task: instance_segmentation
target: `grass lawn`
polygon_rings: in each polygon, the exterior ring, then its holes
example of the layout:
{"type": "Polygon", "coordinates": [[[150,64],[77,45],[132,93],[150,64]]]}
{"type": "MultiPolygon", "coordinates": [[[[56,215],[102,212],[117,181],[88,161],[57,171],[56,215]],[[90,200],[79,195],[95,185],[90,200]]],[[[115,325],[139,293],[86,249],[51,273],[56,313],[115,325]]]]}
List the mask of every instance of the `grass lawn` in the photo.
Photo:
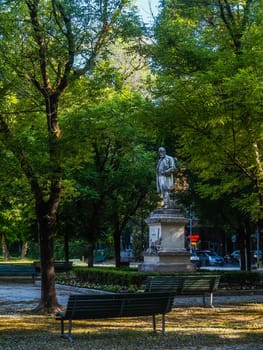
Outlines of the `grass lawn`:
{"type": "MultiPolygon", "coordinates": [[[[73,344],[68,343],[66,339],[60,338],[60,323],[52,316],[45,316],[31,315],[27,313],[12,314],[12,309],[9,314],[0,316],[0,350],[48,350],[52,349],[97,350],[167,350],[182,349],[186,350],[201,349],[211,350],[224,349],[250,349],[263,347],[263,304],[236,304],[234,305],[220,305],[213,309],[200,307],[182,308],[175,308],[166,317],[166,335],[152,333],[151,317],[141,318],[132,318],[97,320],[73,321],[73,344]]],[[[157,325],[160,330],[161,318],[157,317],[157,325]]]]}

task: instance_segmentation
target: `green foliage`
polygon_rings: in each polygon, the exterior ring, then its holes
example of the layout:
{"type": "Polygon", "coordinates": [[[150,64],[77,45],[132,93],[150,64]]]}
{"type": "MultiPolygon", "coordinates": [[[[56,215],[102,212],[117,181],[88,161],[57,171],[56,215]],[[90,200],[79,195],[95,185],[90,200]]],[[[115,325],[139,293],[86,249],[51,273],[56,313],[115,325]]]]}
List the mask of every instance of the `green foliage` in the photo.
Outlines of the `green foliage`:
{"type": "MultiPolygon", "coordinates": [[[[118,1],[114,0],[101,2],[91,1],[89,3],[76,1],[40,1],[4,2],[1,6],[0,16],[1,38],[0,43],[1,53],[0,57],[1,77],[0,91],[1,97],[0,105],[2,122],[0,139],[3,167],[0,171],[1,189],[5,202],[0,208],[4,208],[0,216],[2,231],[8,235],[9,239],[28,238],[31,225],[37,214],[41,215],[43,208],[51,208],[51,202],[56,203],[51,215],[55,221],[61,192],[63,204],[63,212],[60,216],[60,230],[79,238],[88,235],[92,243],[99,238],[99,229],[93,225],[95,212],[103,198],[105,189],[111,191],[115,180],[112,173],[116,168],[116,164],[111,167],[110,162],[114,162],[113,153],[126,141],[125,148],[118,152],[120,159],[127,149],[130,141],[139,151],[138,140],[134,137],[136,116],[140,113],[139,109],[143,104],[143,99],[127,90],[122,88],[127,78],[136,73],[137,68],[130,67],[128,73],[119,69],[112,48],[126,54],[126,62],[139,60],[139,51],[143,28],[136,13],[128,0],[118,1]],[[112,144],[111,157],[104,170],[98,162],[104,162],[104,157],[108,150],[105,145],[112,144]],[[106,179],[109,174],[107,187],[103,181],[102,174],[106,179]],[[99,151],[100,160],[94,154],[99,151]],[[133,45],[126,45],[130,39],[133,45]],[[59,136],[55,141],[54,134],[59,136]],[[32,211],[37,207],[36,213],[32,211]]],[[[128,174],[123,166],[118,175],[121,179],[128,174]]],[[[136,125],[136,132],[142,136],[142,130],[136,125]]],[[[134,173],[138,170],[133,166],[134,173]]],[[[57,225],[52,225],[52,231],[57,225]]]]}
{"type": "Polygon", "coordinates": [[[263,193],[262,180],[262,142],[261,101],[263,96],[262,83],[262,51],[259,43],[263,36],[262,27],[262,11],[257,2],[244,1],[237,7],[235,1],[205,3],[190,1],[172,0],[164,3],[164,7],[156,26],[155,33],[157,44],[152,50],[157,74],[156,94],[159,109],[157,125],[163,134],[172,132],[177,142],[177,154],[187,168],[191,169],[195,183],[194,191],[203,198],[215,200],[227,197],[230,205],[255,221],[259,220],[263,217],[262,204],[263,193]]]}
{"type": "Polygon", "coordinates": [[[8,245],[12,242],[19,240],[25,242],[33,235],[32,229],[34,221],[34,209],[32,204],[32,195],[30,194],[30,190],[23,174],[17,167],[17,163],[13,155],[9,152],[2,148],[0,152],[1,159],[0,180],[0,187],[1,191],[0,200],[0,218],[1,232],[4,236],[8,245]]]}
{"type": "Polygon", "coordinates": [[[112,87],[105,87],[106,79],[101,86],[97,86],[97,78],[92,79],[83,79],[78,86],[78,97],[81,104],[81,108],[76,104],[72,106],[72,111],[64,114],[62,123],[66,126],[63,140],[65,152],[70,155],[65,166],[64,194],[60,211],[60,233],[68,232],[70,236],[77,235],[88,240],[92,245],[100,239],[105,239],[112,235],[116,226],[116,213],[118,213],[119,236],[132,215],[151,205],[150,199],[156,199],[151,194],[153,190],[155,159],[150,146],[153,142],[146,132],[141,121],[146,110],[146,103],[142,97],[123,86],[121,92],[112,87]],[[91,86],[95,86],[96,96],[91,95],[89,100],[85,100],[85,96],[92,91],[91,86]]]}

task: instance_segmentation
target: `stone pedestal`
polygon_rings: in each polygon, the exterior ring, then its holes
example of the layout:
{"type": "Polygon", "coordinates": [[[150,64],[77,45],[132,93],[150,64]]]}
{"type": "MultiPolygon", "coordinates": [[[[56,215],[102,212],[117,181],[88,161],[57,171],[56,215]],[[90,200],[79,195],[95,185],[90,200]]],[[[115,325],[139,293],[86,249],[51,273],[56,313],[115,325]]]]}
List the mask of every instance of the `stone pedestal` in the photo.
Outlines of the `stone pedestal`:
{"type": "Polygon", "coordinates": [[[139,271],[146,272],[167,272],[194,271],[195,269],[194,265],[190,262],[190,253],[185,248],[185,242],[184,229],[185,225],[188,221],[183,215],[180,209],[157,209],[151,213],[150,217],[145,220],[149,227],[149,247],[144,254],[144,262],[139,265],[139,271]]]}

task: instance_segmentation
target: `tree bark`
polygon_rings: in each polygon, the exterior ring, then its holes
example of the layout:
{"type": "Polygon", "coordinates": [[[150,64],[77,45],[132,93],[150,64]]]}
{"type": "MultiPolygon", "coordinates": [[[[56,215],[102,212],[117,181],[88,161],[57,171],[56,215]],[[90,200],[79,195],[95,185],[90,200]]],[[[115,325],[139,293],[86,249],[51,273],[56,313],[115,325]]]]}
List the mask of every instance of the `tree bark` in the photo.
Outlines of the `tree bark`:
{"type": "Polygon", "coordinates": [[[2,252],[4,261],[8,261],[9,259],[9,252],[8,248],[4,234],[2,234],[2,240],[1,238],[2,242],[1,241],[2,245],[2,252]]]}
{"type": "Polygon", "coordinates": [[[114,241],[115,259],[115,265],[116,267],[120,267],[121,266],[120,251],[120,245],[121,241],[120,239],[121,233],[119,227],[119,221],[116,217],[115,220],[114,237],[114,241]]]}
{"type": "Polygon", "coordinates": [[[67,232],[65,232],[64,237],[64,259],[67,263],[69,260],[69,236],[67,232]]]}
{"type": "Polygon", "coordinates": [[[40,204],[37,209],[37,215],[38,227],[40,250],[41,283],[41,297],[39,305],[36,307],[35,311],[38,312],[53,313],[61,310],[61,306],[58,302],[56,294],[55,276],[54,259],[54,239],[56,228],[56,211],[52,210],[47,204],[40,204]]]}
{"type": "Polygon", "coordinates": [[[22,242],[21,253],[21,259],[24,259],[26,256],[28,249],[28,242],[22,242]]]}
{"type": "Polygon", "coordinates": [[[245,229],[246,224],[245,222],[245,224],[239,227],[238,232],[239,237],[240,253],[240,260],[241,258],[240,265],[240,269],[248,271],[251,270],[251,261],[250,256],[251,258],[250,247],[250,233],[247,228],[247,226],[245,229]]]}
{"type": "Polygon", "coordinates": [[[94,265],[94,260],[93,256],[94,244],[93,242],[88,242],[87,249],[87,257],[88,267],[93,267],[94,265]]]}

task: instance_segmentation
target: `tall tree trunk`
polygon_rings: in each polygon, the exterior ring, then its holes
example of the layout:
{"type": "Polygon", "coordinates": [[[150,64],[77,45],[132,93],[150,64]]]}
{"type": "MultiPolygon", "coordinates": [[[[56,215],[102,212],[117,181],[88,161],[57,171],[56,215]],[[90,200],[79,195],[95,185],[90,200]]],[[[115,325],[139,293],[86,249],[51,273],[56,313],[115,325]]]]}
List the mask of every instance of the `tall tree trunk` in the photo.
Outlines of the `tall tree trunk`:
{"type": "Polygon", "coordinates": [[[69,237],[68,232],[65,232],[64,237],[64,259],[67,263],[69,260],[69,237]]]}
{"type": "Polygon", "coordinates": [[[38,227],[40,250],[41,281],[41,297],[40,302],[35,311],[39,312],[43,312],[52,313],[61,310],[61,306],[58,302],[56,294],[55,276],[54,259],[54,238],[56,230],[56,210],[52,210],[47,204],[42,205],[37,208],[38,212],[37,219],[38,223],[38,227]]]}
{"type": "Polygon", "coordinates": [[[115,258],[115,265],[116,267],[120,267],[121,266],[120,251],[120,235],[119,222],[117,218],[114,219],[116,219],[115,221],[114,236],[114,240],[115,258]]]}
{"type": "Polygon", "coordinates": [[[49,199],[44,202],[42,194],[40,198],[36,196],[36,212],[38,227],[40,250],[41,282],[41,299],[36,311],[43,312],[56,312],[61,310],[61,305],[59,305],[56,294],[54,258],[54,249],[55,237],[57,229],[57,213],[60,201],[61,191],[61,172],[62,174],[60,147],[60,138],[61,134],[58,121],[58,108],[59,94],[53,93],[45,98],[46,106],[46,113],[48,128],[48,139],[50,166],[49,191],[49,199]]]}
{"type": "Polygon", "coordinates": [[[87,249],[87,253],[88,267],[93,267],[94,265],[94,259],[93,255],[94,247],[94,243],[92,242],[88,242],[87,249]]]}
{"type": "Polygon", "coordinates": [[[21,253],[21,259],[24,259],[26,256],[28,249],[28,242],[22,242],[21,253]]]}
{"type": "Polygon", "coordinates": [[[249,235],[248,231],[247,233],[243,224],[242,223],[238,230],[239,239],[240,251],[240,256],[241,262],[240,266],[241,270],[249,270],[250,268],[250,252],[249,239],[249,235]]]}
{"type": "Polygon", "coordinates": [[[4,261],[10,260],[9,259],[9,255],[10,257],[8,247],[6,241],[5,236],[3,233],[1,238],[2,243],[1,241],[2,245],[2,252],[4,261]]]}

